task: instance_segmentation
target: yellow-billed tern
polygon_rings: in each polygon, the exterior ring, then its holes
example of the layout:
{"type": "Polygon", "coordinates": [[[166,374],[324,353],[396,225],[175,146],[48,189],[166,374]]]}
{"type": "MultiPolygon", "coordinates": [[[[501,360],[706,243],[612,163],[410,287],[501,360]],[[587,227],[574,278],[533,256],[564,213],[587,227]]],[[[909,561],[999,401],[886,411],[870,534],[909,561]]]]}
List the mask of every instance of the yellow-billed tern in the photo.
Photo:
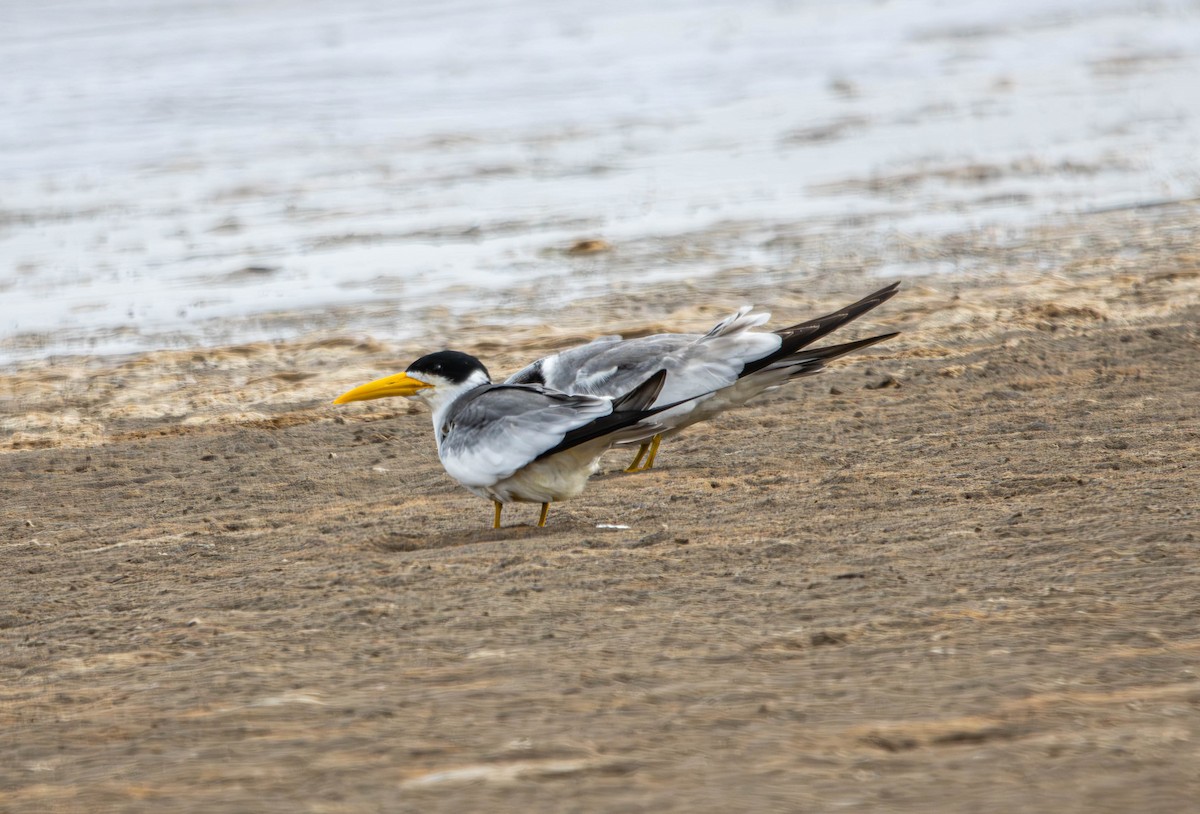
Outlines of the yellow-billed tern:
{"type": "Polygon", "coordinates": [[[425,402],[431,409],[439,457],[447,473],[472,492],[495,502],[494,527],[499,529],[503,503],[533,502],[542,504],[538,526],[544,526],[550,503],[580,495],[603,453],[616,442],[646,440],[662,429],[653,417],[671,406],[652,407],[668,374],[652,371],[627,392],[613,397],[564,394],[537,384],[493,384],[485,366],[475,357],[456,351],[440,351],[415,360],[404,373],[385,377],[350,390],[336,399],[335,404],[387,397],[411,397],[425,402]]]}

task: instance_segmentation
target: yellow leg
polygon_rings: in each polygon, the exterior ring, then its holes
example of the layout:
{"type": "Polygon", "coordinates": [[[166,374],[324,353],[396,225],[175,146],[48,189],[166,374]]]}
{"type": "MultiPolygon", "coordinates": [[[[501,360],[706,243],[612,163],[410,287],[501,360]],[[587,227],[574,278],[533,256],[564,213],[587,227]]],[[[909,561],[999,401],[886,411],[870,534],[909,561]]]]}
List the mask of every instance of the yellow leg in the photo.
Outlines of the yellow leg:
{"type": "Polygon", "coordinates": [[[546,522],[550,505],[549,501],[541,504],[541,511],[538,523],[538,527],[544,527],[546,522]]]}
{"type": "Polygon", "coordinates": [[[639,465],[650,446],[650,443],[644,443],[640,445],[637,455],[629,466],[623,471],[630,473],[639,471],[639,465]]]}
{"type": "Polygon", "coordinates": [[[494,514],[494,523],[493,528],[498,530],[501,526],[501,514],[503,505],[501,502],[494,500],[495,511],[494,514]]]}
{"type": "Polygon", "coordinates": [[[653,438],[651,443],[648,457],[643,467],[643,470],[648,470],[653,467],[657,452],[662,438],[661,434],[657,434],[653,438]]]}

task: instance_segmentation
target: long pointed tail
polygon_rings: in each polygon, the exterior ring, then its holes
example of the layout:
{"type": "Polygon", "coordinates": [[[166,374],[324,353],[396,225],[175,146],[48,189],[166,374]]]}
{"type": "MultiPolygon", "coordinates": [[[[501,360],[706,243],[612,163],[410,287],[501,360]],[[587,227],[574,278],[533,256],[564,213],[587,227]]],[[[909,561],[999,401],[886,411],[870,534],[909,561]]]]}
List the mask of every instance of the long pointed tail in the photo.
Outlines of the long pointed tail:
{"type": "Polygon", "coordinates": [[[789,357],[778,360],[767,369],[786,371],[789,379],[815,374],[824,369],[827,362],[831,360],[897,336],[898,331],[843,344],[813,349],[803,349],[789,357]]]}
{"type": "MultiPolygon", "coordinates": [[[[894,296],[898,290],[901,283],[895,282],[836,312],[774,331],[782,340],[781,347],[775,352],[746,365],[740,376],[744,377],[768,367],[778,368],[781,362],[794,356],[802,349],[861,316],[894,296]]],[[[835,350],[844,347],[848,349],[820,358],[827,360],[857,349],[853,343],[844,346],[832,346],[813,353],[835,350]]],[[[862,341],[868,344],[890,338],[894,334],[862,341]]]]}

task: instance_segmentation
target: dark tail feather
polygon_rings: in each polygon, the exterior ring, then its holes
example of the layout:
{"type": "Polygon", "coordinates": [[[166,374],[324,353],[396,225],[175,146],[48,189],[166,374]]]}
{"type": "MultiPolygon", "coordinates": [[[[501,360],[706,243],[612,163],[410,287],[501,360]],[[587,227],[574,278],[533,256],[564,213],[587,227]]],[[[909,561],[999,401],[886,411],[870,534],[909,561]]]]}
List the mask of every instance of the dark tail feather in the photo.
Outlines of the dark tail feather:
{"type": "MultiPolygon", "coordinates": [[[[895,282],[836,312],[775,331],[782,339],[781,347],[774,353],[748,364],[741,373],[742,377],[761,370],[796,354],[799,350],[831,333],[885,302],[897,293],[901,282],[895,282]]],[[[839,353],[824,359],[835,358],[839,353]]],[[[847,353],[857,348],[850,348],[847,353]]]]}
{"type": "Polygon", "coordinates": [[[861,349],[898,336],[899,331],[887,334],[868,338],[838,345],[808,350],[803,350],[788,358],[778,360],[773,368],[787,371],[790,379],[815,374],[824,369],[826,362],[861,349]]]}

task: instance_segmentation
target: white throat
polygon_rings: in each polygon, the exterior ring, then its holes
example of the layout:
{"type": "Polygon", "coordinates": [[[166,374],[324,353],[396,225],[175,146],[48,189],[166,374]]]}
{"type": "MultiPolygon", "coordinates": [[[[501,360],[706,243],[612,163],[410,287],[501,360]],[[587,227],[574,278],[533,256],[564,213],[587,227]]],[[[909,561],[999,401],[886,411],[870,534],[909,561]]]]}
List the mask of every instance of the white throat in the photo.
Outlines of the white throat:
{"type": "Polygon", "coordinates": [[[490,384],[490,380],[482,370],[473,373],[465,382],[451,382],[439,376],[424,375],[421,379],[434,386],[417,392],[414,397],[424,402],[430,407],[433,426],[440,452],[442,438],[447,416],[452,410],[453,406],[462,396],[480,386],[490,384]]]}

